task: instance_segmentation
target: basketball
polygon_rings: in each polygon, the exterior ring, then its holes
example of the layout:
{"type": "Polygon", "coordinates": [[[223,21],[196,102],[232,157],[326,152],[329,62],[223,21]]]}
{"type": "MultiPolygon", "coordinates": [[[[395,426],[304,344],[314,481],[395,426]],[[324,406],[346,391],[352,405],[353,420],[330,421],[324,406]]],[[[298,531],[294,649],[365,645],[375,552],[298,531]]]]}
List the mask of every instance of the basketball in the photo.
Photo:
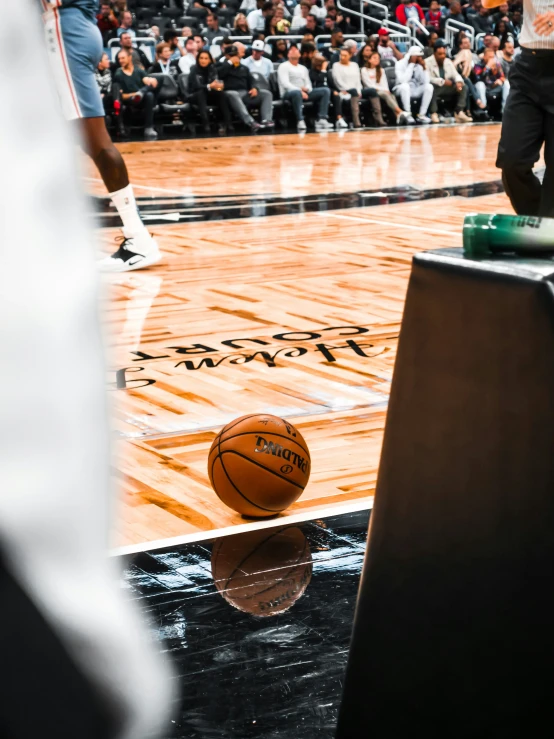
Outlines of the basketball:
{"type": "Polygon", "coordinates": [[[227,602],[237,609],[259,617],[272,616],[286,611],[302,596],[312,578],[312,558],[308,542],[303,532],[297,526],[277,529],[250,531],[244,534],[224,537],[217,541],[212,551],[211,564],[212,574],[218,591],[227,602]]]}
{"type": "Polygon", "coordinates": [[[267,517],[275,515],[289,507],[301,495],[309,480],[311,461],[306,442],[298,430],[290,423],[278,417],[266,414],[260,415],[256,414],[238,418],[226,425],[213,441],[208,458],[208,471],[212,487],[222,502],[244,516],[253,517],[267,517]]]}

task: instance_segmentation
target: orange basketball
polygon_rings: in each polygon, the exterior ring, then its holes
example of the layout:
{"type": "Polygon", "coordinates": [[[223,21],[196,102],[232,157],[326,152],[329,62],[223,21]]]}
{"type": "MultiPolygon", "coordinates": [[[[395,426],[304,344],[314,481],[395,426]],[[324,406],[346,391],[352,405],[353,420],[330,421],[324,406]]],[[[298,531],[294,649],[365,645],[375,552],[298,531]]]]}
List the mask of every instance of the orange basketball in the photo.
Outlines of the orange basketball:
{"type": "Polygon", "coordinates": [[[227,424],[214,440],[208,458],[208,470],[211,483],[218,497],[228,506],[245,516],[254,517],[269,517],[282,511],[292,504],[302,493],[309,480],[310,472],[310,455],[305,441],[299,431],[291,423],[272,415],[256,415],[243,416],[227,424]]]}
{"type": "Polygon", "coordinates": [[[217,589],[224,599],[235,608],[259,617],[270,616],[285,612],[303,595],[312,577],[312,557],[308,542],[300,527],[288,527],[279,529],[264,529],[223,537],[213,547],[211,561],[212,573],[217,589]]]}

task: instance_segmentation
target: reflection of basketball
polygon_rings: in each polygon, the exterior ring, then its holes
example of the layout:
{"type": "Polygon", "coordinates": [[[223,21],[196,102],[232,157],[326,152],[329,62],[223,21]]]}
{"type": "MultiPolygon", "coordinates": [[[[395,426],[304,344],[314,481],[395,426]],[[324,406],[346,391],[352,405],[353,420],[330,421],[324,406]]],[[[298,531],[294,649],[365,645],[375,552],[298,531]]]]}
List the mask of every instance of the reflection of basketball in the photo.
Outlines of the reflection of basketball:
{"type": "Polygon", "coordinates": [[[310,455],[305,441],[299,431],[287,421],[271,415],[252,415],[239,418],[226,425],[213,442],[208,459],[208,470],[211,483],[219,498],[227,505],[243,515],[257,517],[271,516],[287,508],[301,495],[308,481],[310,473],[310,455]]]}
{"type": "Polygon", "coordinates": [[[258,616],[271,616],[286,611],[301,597],[311,580],[312,570],[311,553],[305,535],[297,526],[287,528],[259,530],[221,538],[214,546],[211,559],[212,573],[217,588],[224,599],[239,610],[258,616]]]}

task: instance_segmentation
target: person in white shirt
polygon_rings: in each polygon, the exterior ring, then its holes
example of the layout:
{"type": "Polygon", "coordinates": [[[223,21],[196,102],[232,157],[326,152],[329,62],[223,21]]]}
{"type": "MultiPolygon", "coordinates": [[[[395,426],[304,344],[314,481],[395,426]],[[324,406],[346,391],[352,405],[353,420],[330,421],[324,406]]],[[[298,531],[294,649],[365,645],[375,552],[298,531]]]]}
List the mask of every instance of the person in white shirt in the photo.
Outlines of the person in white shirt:
{"type": "Polygon", "coordinates": [[[241,62],[249,68],[251,73],[255,72],[262,75],[269,80],[270,75],[273,71],[273,64],[268,58],[264,56],[265,43],[261,40],[255,40],[252,45],[252,55],[241,62]]]}
{"type": "MultiPolygon", "coordinates": [[[[320,6],[319,0],[308,0],[310,7],[309,12],[318,18],[318,20],[323,21],[327,14],[326,8],[320,6]]],[[[293,18],[301,13],[300,7],[297,5],[294,9],[293,18]]]]}
{"type": "Polygon", "coordinates": [[[361,78],[363,87],[362,94],[362,98],[369,98],[370,102],[374,111],[374,117],[379,125],[386,125],[386,123],[382,118],[382,110],[381,105],[383,101],[394,114],[398,124],[409,123],[415,123],[410,111],[403,111],[398,105],[396,98],[390,91],[386,74],[381,65],[381,57],[378,51],[373,51],[361,69],[361,78]],[[377,98],[370,94],[370,91],[377,91],[377,98]],[[378,105],[379,114],[377,117],[375,109],[378,105]]]}
{"type": "Polygon", "coordinates": [[[278,81],[281,98],[291,103],[297,122],[297,130],[302,133],[307,127],[304,119],[303,102],[312,101],[318,106],[318,118],[315,125],[316,131],[322,131],[334,128],[327,120],[330,97],[330,91],[328,87],[322,87],[313,89],[307,68],[299,64],[300,52],[296,46],[291,46],[288,55],[288,61],[280,64],[278,71],[278,81]]]}
{"type": "Polygon", "coordinates": [[[178,64],[180,72],[184,74],[188,74],[191,68],[196,62],[198,51],[197,42],[191,37],[185,41],[185,53],[179,58],[178,64]]]}
{"type": "Polygon", "coordinates": [[[256,0],[243,0],[240,6],[240,11],[246,15],[253,11],[257,9],[257,4],[256,0]]]}
{"type": "Polygon", "coordinates": [[[263,0],[257,0],[258,9],[249,13],[247,17],[247,22],[251,33],[264,32],[266,24],[266,20],[273,14],[273,6],[271,2],[263,2],[263,0]]]}
{"type": "Polygon", "coordinates": [[[351,61],[351,56],[348,49],[343,48],[340,52],[339,61],[334,63],[332,67],[332,74],[335,85],[344,101],[350,100],[352,116],[355,128],[361,128],[359,112],[359,102],[362,88],[360,68],[359,65],[351,61]]]}
{"type": "Polygon", "coordinates": [[[473,119],[464,112],[467,104],[467,89],[462,77],[457,71],[452,60],[446,57],[446,47],[443,41],[436,41],[433,55],[427,58],[425,65],[430,77],[430,81],[434,88],[434,92],[430,107],[432,123],[439,123],[438,108],[438,99],[453,98],[455,107],[455,120],[459,123],[472,122],[473,119]]]}
{"type": "Polygon", "coordinates": [[[422,49],[417,46],[411,46],[405,55],[396,65],[396,82],[394,92],[400,97],[403,109],[407,111],[411,109],[411,99],[421,100],[419,113],[417,117],[421,123],[430,123],[431,119],[426,115],[433,96],[433,86],[430,82],[428,73],[425,66],[422,49]]]}
{"type": "Polygon", "coordinates": [[[308,16],[311,10],[311,5],[309,0],[301,0],[300,4],[296,6],[295,11],[292,18],[291,27],[291,31],[295,32],[304,27],[306,24],[308,16]]]}

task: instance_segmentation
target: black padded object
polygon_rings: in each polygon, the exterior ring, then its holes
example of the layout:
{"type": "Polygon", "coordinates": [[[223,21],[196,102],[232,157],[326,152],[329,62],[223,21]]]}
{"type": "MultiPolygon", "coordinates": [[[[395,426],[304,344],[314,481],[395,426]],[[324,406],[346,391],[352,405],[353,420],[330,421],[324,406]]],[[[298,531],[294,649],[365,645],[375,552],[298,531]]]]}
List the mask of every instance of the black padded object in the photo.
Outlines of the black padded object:
{"type": "Polygon", "coordinates": [[[414,257],[395,367],[373,512],[336,739],[393,739],[417,735],[452,739],[482,737],[512,739],[542,735],[541,726],[552,728],[552,667],[554,655],[554,346],[554,263],[540,260],[468,260],[458,248],[424,253],[414,257]]]}
{"type": "Polygon", "coordinates": [[[101,699],[69,655],[57,636],[8,570],[0,557],[0,600],[1,606],[0,651],[2,666],[2,676],[0,680],[0,738],[7,739],[109,739],[120,734],[119,719],[105,700],[101,699]]]}

